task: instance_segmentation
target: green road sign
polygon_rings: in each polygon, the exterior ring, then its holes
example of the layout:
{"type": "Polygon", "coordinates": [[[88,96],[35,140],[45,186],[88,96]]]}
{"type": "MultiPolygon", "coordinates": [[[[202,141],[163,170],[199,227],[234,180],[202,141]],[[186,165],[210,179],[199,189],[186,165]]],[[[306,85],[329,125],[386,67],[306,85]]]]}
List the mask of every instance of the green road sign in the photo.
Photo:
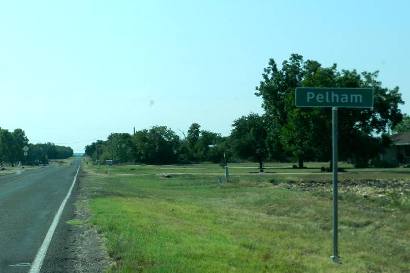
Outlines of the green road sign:
{"type": "Polygon", "coordinates": [[[320,88],[303,87],[299,88],[296,88],[296,94],[295,101],[297,107],[327,107],[350,108],[373,108],[373,103],[374,97],[372,88],[320,88]]]}
{"type": "Polygon", "coordinates": [[[338,108],[373,108],[374,92],[372,88],[320,88],[304,87],[302,88],[296,88],[295,97],[295,102],[297,107],[332,107],[332,161],[333,201],[333,219],[332,223],[333,227],[333,254],[331,257],[333,261],[339,263],[340,261],[338,245],[338,234],[339,230],[338,225],[338,146],[338,108]]]}

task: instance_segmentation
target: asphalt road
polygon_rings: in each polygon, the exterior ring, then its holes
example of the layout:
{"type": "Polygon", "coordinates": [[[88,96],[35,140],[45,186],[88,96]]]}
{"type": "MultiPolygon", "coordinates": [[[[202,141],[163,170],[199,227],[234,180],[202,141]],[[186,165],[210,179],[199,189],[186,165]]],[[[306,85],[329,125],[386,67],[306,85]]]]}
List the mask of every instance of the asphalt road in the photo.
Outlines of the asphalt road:
{"type": "MultiPolygon", "coordinates": [[[[56,164],[36,169],[26,170],[19,174],[0,176],[0,273],[25,273],[29,272],[31,264],[34,260],[37,253],[47,233],[55,215],[68,192],[80,163],[79,158],[70,164],[60,165],[56,164]]],[[[48,261],[53,260],[48,256],[53,256],[59,248],[64,248],[63,244],[64,240],[64,232],[61,227],[70,215],[70,210],[72,210],[72,200],[69,200],[65,210],[59,224],[51,242],[51,247],[53,251],[48,250],[44,267],[41,272],[53,272],[53,265],[48,261]],[[59,242],[60,247],[57,247],[55,242],[59,242]]]]}

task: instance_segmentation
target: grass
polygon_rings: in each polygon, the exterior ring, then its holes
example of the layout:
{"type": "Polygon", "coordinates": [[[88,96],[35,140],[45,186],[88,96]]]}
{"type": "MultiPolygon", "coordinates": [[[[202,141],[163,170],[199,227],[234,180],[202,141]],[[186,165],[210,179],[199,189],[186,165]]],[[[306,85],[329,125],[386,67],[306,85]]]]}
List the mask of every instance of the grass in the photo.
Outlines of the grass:
{"type": "Polygon", "coordinates": [[[77,219],[70,219],[72,220],[68,220],[66,223],[70,225],[77,226],[79,226],[84,225],[84,221],[77,219]]]}
{"type": "MultiPolygon", "coordinates": [[[[321,174],[309,169],[299,174],[292,172],[288,176],[283,166],[277,166],[276,173],[260,175],[254,173],[251,164],[238,164],[231,169],[232,181],[222,185],[217,181],[223,170],[218,165],[206,164],[179,166],[130,166],[100,167],[84,164],[81,180],[90,197],[91,221],[105,237],[109,253],[115,262],[109,272],[266,272],[384,272],[409,272],[410,250],[410,221],[408,199],[402,202],[381,202],[350,193],[341,193],[340,210],[340,248],[343,264],[333,264],[329,258],[331,254],[331,194],[327,192],[305,191],[283,187],[282,181],[299,181],[309,179],[329,179],[328,174],[321,174]],[[269,182],[273,179],[280,182],[275,185],[269,182]],[[163,173],[172,174],[167,179],[163,173]]],[[[403,169],[381,170],[375,172],[350,170],[340,177],[348,179],[376,178],[393,179],[409,179],[409,171],[403,169]]]]}

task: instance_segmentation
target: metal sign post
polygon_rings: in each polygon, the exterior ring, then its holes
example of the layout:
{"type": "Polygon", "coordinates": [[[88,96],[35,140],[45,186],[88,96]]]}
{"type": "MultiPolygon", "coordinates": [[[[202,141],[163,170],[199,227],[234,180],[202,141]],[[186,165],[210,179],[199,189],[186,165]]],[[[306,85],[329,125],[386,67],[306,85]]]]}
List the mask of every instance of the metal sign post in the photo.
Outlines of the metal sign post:
{"type": "Polygon", "coordinates": [[[333,254],[331,258],[334,262],[338,263],[340,258],[338,252],[338,107],[332,107],[332,166],[333,172],[332,176],[333,190],[333,254]]]}
{"type": "Polygon", "coordinates": [[[24,158],[25,161],[24,164],[27,164],[27,159],[29,148],[27,145],[25,145],[22,150],[23,150],[24,158]]]}
{"type": "Polygon", "coordinates": [[[332,261],[336,263],[340,262],[338,243],[338,108],[373,108],[374,98],[374,90],[371,88],[321,88],[304,87],[300,88],[296,88],[295,95],[295,101],[296,107],[332,107],[332,158],[333,208],[332,212],[333,216],[332,226],[333,230],[333,254],[331,257],[332,261]]]}
{"type": "Polygon", "coordinates": [[[225,166],[224,165],[225,174],[224,172],[225,176],[225,182],[229,182],[229,174],[228,163],[225,151],[224,154],[224,160],[225,166]]]}

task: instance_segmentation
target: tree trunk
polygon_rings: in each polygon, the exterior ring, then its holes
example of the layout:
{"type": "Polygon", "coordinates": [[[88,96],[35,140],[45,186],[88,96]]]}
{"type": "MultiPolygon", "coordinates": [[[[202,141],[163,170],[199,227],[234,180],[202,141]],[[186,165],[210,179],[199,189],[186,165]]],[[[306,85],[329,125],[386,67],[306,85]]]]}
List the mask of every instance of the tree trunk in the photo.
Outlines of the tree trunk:
{"type": "Polygon", "coordinates": [[[263,162],[260,158],[259,163],[259,171],[260,173],[264,172],[263,163],[263,162]]]}
{"type": "Polygon", "coordinates": [[[298,168],[302,168],[300,169],[304,168],[304,161],[302,157],[299,157],[298,160],[298,168]]]}

